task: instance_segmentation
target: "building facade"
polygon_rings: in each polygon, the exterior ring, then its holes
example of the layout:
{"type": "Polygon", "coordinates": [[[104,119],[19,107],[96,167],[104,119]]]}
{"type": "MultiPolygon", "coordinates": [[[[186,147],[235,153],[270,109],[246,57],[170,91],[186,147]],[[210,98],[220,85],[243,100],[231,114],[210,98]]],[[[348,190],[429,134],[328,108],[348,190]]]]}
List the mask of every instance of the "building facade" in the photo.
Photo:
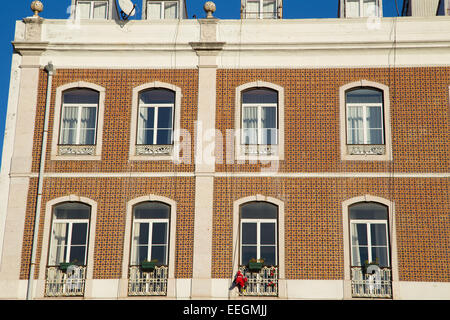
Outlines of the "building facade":
{"type": "Polygon", "coordinates": [[[205,3],[206,19],[187,19],[184,1],[144,1],[142,20],[124,20],[115,1],[72,1],[72,16],[66,20],[42,19],[38,2],[32,2],[36,15],[17,21],[1,175],[0,228],[0,299],[71,299],[196,298],[233,299],[265,297],[279,299],[450,299],[450,186],[449,161],[450,37],[450,17],[443,16],[382,17],[382,1],[339,1],[339,19],[283,19],[283,1],[241,1],[241,20],[214,19],[215,4],[205,3]]]}

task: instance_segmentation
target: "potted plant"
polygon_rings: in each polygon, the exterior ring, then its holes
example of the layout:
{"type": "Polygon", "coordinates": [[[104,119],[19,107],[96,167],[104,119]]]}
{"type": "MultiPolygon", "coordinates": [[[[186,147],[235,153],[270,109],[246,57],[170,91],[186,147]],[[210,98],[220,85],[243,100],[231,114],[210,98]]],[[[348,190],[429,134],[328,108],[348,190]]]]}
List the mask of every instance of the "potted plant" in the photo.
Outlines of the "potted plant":
{"type": "Polygon", "coordinates": [[[145,260],[141,262],[141,269],[144,271],[153,271],[158,261],[157,259],[150,260],[152,261],[145,260]]]}
{"type": "Polygon", "coordinates": [[[260,271],[262,268],[264,263],[264,259],[256,259],[254,258],[249,260],[249,270],[252,271],[260,271]]]}
{"type": "Polygon", "coordinates": [[[365,260],[364,265],[364,269],[363,267],[364,273],[367,273],[368,268],[373,265],[380,267],[379,266],[379,258],[375,258],[377,259],[374,261],[369,262],[368,260],[365,260]]]}
{"type": "Polygon", "coordinates": [[[71,262],[61,262],[59,265],[59,269],[64,272],[66,272],[69,267],[73,265],[77,265],[78,260],[76,259],[71,262]]]}

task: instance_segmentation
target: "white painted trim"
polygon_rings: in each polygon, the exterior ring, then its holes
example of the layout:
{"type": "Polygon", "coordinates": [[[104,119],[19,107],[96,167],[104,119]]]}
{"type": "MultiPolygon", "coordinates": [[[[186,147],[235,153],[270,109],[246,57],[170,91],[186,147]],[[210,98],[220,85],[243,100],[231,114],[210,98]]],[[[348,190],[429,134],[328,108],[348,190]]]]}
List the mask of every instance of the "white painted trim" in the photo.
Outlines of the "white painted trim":
{"type": "Polygon", "coordinates": [[[171,84],[158,81],[153,81],[155,82],[145,83],[132,89],[132,98],[130,130],[129,160],[156,161],[169,160],[177,162],[179,161],[179,151],[178,153],[180,142],[180,137],[174,135],[180,133],[181,125],[181,105],[182,93],[181,88],[171,84]],[[156,89],[159,88],[169,89],[175,93],[174,118],[173,123],[173,151],[172,155],[168,156],[136,155],[136,144],[138,120],[139,98],[140,92],[150,89],[156,89]]]}
{"type": "MultiPolygon", "coordinates": [[[[38,286],[36,286],[36,291],[33,296],[39,298],[45,297],[45,278],[50,241],[52,224],[53,208],[56,205],[66,202],[78,202],[86,204],[90,206],[91,210],[90,214],[89,227],[88,249],[86,265],[87,265],[86,280],[93,279],[94,256],[97,215],[98,206],[96,201],[91,199],[74,194],[71,195],[60,197],[47,201],[45,211],[43,234],[43,242],[42,240],[39,268],[38,286]]],[[[85,297],[91,297],[89,282],[86,281],[85,292],[85,297]]]]}
{"type": "MultiPolygon", "coordinates": [[[[233,224],[232,249],[233,277],[237,273],[239,266],[240,247],[239,249],[240,240],[239,238],[240,232],[240,206],[246,203],[256,201],[262,201],[274,204],[278,207],[278,246],[279,280],[285,280],[285,206],[284,201],[271,197],[259,194],[246,197],[234,201],[233,206],[233,224]]],[[[279,297],[281,298],[285,297],[286,293],[280,286],[279,297]]],[[[230,295],[237,295],[237,291],[232,291],[230,295]]],[[[230,280],[230,285],[234,278],[230,280]]]]}
{"type": "Polygon", "coordinates": [[[344,269],[344,299],[352,299],[351,286],[351,276],[350,272],[351,264],[351,251],[349,219],[349,207],[354,204],[364,202],[376,202],[385,205],[388,209],[388,222],[390,247],[391,253],[390,251],[392,274],[393,296],[395,300],[398,296],[398,283],[399,279],[398,262],[396,235],[396,224],[395,203],[391,200],[367,194],[365,195],[359,196],[346,200],[342,204],[342,214],[343,236],[343,241],[344,249],[343,247],[344,269]]]}
{"type": "Polygon", "coordinates": [[[169,239],[169,254],[168,258],[169,274],[169,279],[167,291],[167,296],[175,297],[176,289],[171,286],[175,283],[171,280],[175,279],[175,268],[176,262],[175,258],[177,225],[177,205],[175,201],[169,198],[157,195],[152,194],[143,196],[131,200],[127,202],[126,216],[125,223],[124,242],[122,266],[122,273],[121,284],[119,290],[119,297],[128,297],[128,269],[130,261],[131,249],[131,235],[133,219],[133,207],[137,204],[144,202],[161,202],[170,206],[169,239]]]}
{"type": "Polygon", "coordinates": [[[392,161],[392,141],[390,115],[390,98],[389,87],[383,84],[366,80],[362,80],[350,83],[349,83],[340,87],[339,92],[340,103],[339,107],[340,129],[340,137],[341,159],[344,160],[383,161],[392,161]],[[347,140],[346,97],[346,92],[351,89],[356,88],[362,88],[367,87],[379,89],[383,92],[383,96],[384,132],[386,153],[383,155],[349,155],[347,152],[347,140]]]}
{"type": "Polygon", "coordinates": [[[106,89],[96,84],[83,81],[74,82],[65,84],[56,88],[54,111],[51,150],[51,156],[50,160],[101,160],[102,145],[103,137],[103,127],[104,121],[105,101],[106,89]],[[64,91],[76,88],[88,88],[97,91],[99,94],[99,101],[97,114],[96,142],[95,147],[95,155],[58,155],[58,149],[61,119],[62,101],[64,91]]]}
{"type": "Polygon", "coordinates": [[[236,87],[235,92],[235,144],[235,160],[250,160],[271,161],[284,160],[285,122],[284,115],[285,111],[285,97],[284,88],[276,84],[275,84],[259,80],[252,82],[246,83],[236,87]],[[277,108],[278,118],[278,145],[276,145],[277,150],[277,154],[273,156],[251,156],[243,154],[241,152],[243,144],[241,142],[241,125],[242,105],[241,101],[242,97],[242,92],[252,88],[268,88],[278,92],[278,104],[277,108]]]}

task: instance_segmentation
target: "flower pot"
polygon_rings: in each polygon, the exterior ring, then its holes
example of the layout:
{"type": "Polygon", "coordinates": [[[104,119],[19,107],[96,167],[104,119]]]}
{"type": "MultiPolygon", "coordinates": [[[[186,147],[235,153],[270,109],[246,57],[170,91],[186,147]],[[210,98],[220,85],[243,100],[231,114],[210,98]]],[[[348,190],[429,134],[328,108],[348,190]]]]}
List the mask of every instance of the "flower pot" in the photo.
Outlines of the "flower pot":
{"type": "Polygon", "coordinates": [[[64,272],[66,272],[69,267],[73,265],[73,263],[69,263],[63,262],[59,264],[59,269],[64,272]]]}
{"type": "Polygon", "coordinates": [[[259,271],[261,270],[263,266],[263,262],[249,262],[249,267],[250,271],[259,271]]]}
{"type": "Polygon", "coordinates": [[[141,269],[144,271],[153,271],[156,265],[156,262],[152,261],[145,261],[141,262],[141,269]]]}

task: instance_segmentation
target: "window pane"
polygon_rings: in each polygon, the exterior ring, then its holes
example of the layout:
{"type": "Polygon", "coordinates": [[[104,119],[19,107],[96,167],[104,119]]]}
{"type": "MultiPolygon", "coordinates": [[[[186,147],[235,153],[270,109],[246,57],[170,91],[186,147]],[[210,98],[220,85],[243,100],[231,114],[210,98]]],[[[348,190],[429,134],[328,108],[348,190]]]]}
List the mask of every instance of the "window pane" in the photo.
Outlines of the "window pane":
{"type": "Polygon", "coordinates": [[[264,264],[267,265],[276,265],[276,247],[274,246],[262,246],[260,249],[260,258],[263,259],[264,259],[264,264]]]}
{"type": "Polygon", "coordinates": [[[168,219],[170,212],[170,206],[160,202],[144,202],[134,207],[134,211],[135,219],[168,219]]]}
{"type": "Polygon", "coordinates": [[[266,145],[276,145],[277,143],[277,129],[262,129],[262,139],[261,144],[266,145]]]}
{"type": "Polygon", "coordinates": [[[363,107],[347,107],[347,127],[348,131],[347,136],[347,144],[364,144],[363,113],[363,107]]]}
{"type": "Polygon", "coordinates": [[[242,265],[247,265],[251,259],[257,259],[257,247],[255,246],[242,246],[242,259],[241,261],[242,265]]]}
{"type": "Polygon", "coordinates": [[[382,91],[373,89],[355,89],[357,90],[352,90],[347,92],[346,97],[346,102],[349,103],[356,103],[360,104],[371,103],[378,103],[382,104],[383,102],[383,95],[382,91]]]}
{"type": "Polygon", "coordinates": [[[277,144],[277,111],[275,107],[261,107],[261,114],[262,120],[261,118],[262,134],[262,139],[261,144],[266,144],[268,145],[277,144]]]}
{"type": "Polygon", "coordinates": [[[163,128],[172,128],[172,108],[170,107],[161,107],[159,108],[158,109],[158,123],[157,125],[159,129],[163,128]]]}
{"type": "Polygon", "coordinates": [[[257,244],[257,224],[255,223],[242,223],[242,244],[257,244]]]}
{"type": "Polygon", "coordinates": [[[89,219],[90,215],[90,206],[87,205],[82,203],[72,202],[66,202],[68,203],[61,204],[55,207],[54,210],[54,216],[56,220],[61,219],[89,219]]]}
{"type": "Polygon", "coordinates": [[[74,90],[64,91],[63,102],[66,104],[98,104],[99,100],[99,93],[96,91],[88,89],[72,89],[74,90]]]}
{"type": "Polygon", "coordinates": [[[147,19],[161,19],[161,3],[147,2],[147,19]]]}
{"type": "Polygon", "coordinates": [[[81,112],[80,135],[80,139],[79,144],[84,145],[91,145],[95,144],[95,140],[96,118],[96,111],[97,111],[95,107],[84,107],[81,112]]]}
{"type": "Polygon", "coordinates": [[[366,203],[360,203],[353,205],[349,208],[349,213],[350,219],[362,219],[367,220],[371,219],[382,220],[387,220],[388,214],[387,207],[377,203],[370,202],[366,203]]]}
{"type": "Polygon", "coordinates": [[[157,139],[156,144],[161,145],[168,145],[172,144],[172,129],[161,129],[157,130],[157,139]]]}
{"type": "Polygon", "coordinates": [[[251,202],[241,206],[241,219],[276,219],[278,214],[278,207],[270,203],[259,201],[251,202]]]}
{"type": "Polygon", "coordinates": [[[261,223],[260,226],[260,243],[263,245],[275,245],[276,241],[276,227],[275,223],[261,223]]]}
{"type": "Polygon", "coordinates": [[[264,18],[276,18],[276,1],[274,0],[264,0],[263,5],[264,18]]]}
{"type": "Polygon", "coordinates": [[[141,107],[139,110],[138,129],[137,144],[153,144],[154,129],[154,122],[155,108],[151,107],[141,107]]]}
{"type": "Polygon", "coordinates": [[[77,18],[80,19],[89,19],[90,17],[90,9],[91,5],[90,2],[78,2],[77,5],[77,18]]]}
{"type": "Polygon", "coordinates": [[[74,223],[72,226],[72,237],[71,244],[74,245],[86,245],[87,240],[87,236],[88,224],[86,223],[74,223]]]}
{"type": "Polygon", "coordinates": [[[386,224],[372,224],[370,225],[371,239],[371,243],[372,245],[381,246],[379,245],[385,246],[387,245],[387,243],[386,224]]]}
{"type": "Polygon", "coordinates": [[[63,107],[63,116],[62,120],[61,129],[60,144],[76,144],[76,132],[78,117],[78,107],[63,107]]]}
{"type": "Polygon", "coordinates": [[[347,0],[346,5],[346,17],[359,17],[360,15],[360,0],[347,0]]]}
{"type": "Polygon", "coordinates": [[[67,246],[68,224],[64,223],[54,223],[52,233],[51,245],[49,257],[49,262],[48,262],[50,266],[54,265],[58,265],[60,263],[65,261],[67,246]]]}
{"type": "Polygon", "coordinates": [[[152,246],[151,257],[150,261],[151,260],[157,260],[158,265],[159,264],[163,264],[163,265],[167,264],[166,258],[167,256],[166,251],[167,253],[167,246],[152,246]]]}
{"type": "Polygon", "coordinates": [[[175,102],[175,94],[173,91],[165,89],[151,89],[153,90],[148,90],[141,93],[140,96],[140,103],[149,104],[174,104],[175,102]]]}
{"type": "Polygon", "coordinates": [[[377,9],[376,0],[364,0],[364,16],[367,17],[374,17],[378,16],[377,11],[378,11],[377,9]]]}
{"type": "Polygon", "coordinates": [[[139,223],[138,226],[139,233],[136,234],[138,240],[138,244],[140,245],[144,244],[148,244],[149,236],[149,223],[139,223]]]}
{"type": "Polygon", "coordinates": [[[177,2],[169,2],[165,3],[165,19],[176,19],[177,17],[177,2]]]}
{"type": "Polygon", "coordinates": [[[352,266],[363,266],[366,261],[368,261],[368,249],[369,248],[360,246],[361,247],[355,246],[353,246],[352,249],[352,266]]]}
{"type": "Polygon", "coordinates": [[[352,245],[356,245],[358,246],[363,245],[367,245],[368,243],[367,226],[368,225],[364,223],[362,224],[352,223],[351,226],[351,231],[352,245]]]}
{"type": "Polygon", "coordinates": [[[160,244],[167,244],[167,231],[168,225],[166,222],[158,223],[160,222],[155,222],[153,223],[152,240],[152,245],[160,244]]]}
{"type": "Polygon", "coordinates": [[[368,142],[370,144],[383,144],[383,135],[382,112],[382,107],[368,107],[367,112],[368,142]]]}
{"type": "Polygon", "coordinates": [[[86,250],[86,246],[71,246],[69,262],[76,263],[74,264],[81,265],[86,265],[85,258],[86,250]]]}
{"type": "Polygon", "coordinates": [[[382,267],[387,267],[391,264],[389,264],[388,255],[388,251],[387,247],[372,247],[372,261],[369,262],[376,262],[378,259],[379,266],[382,267]]]}
{"type": "Polygon", "coordinates": [[[254,104],[263,103],[270,103],[277,104],[278,102],[278,92],[274,90],[263,88],[259,89],[251,89],[246,91],[242,93],[242,103],[250,103],[254,104]]]}
{"type": "Polygon", "coordinates": [[[152,259],[148,259],[148,246],[146,245],[142,246],[139,246],[138,249],[138,259],[137,264],[139,264],[144,261],[146,260],[150,260],[152,259]]]}
{"type": "Polygon", "coordinates": [[[106,19],[107,17],[107,2],[95,2],[94,5],[94,19],[106,19]]]}
{"type": "Polygon", "coordinates": [[[249,18],[259,18],[259,11],[260,13],[259,6],[259,0],[255,1],[251,1],[249,0],[247,1],[246,10],[246,17],[249,18]]]}
{"type": "Polygon", "coordinates": [[[258,124],[258,108],[256,107],[244,107],[243,110],[243,143],[246,144],[257,144],[258,142],[258,136],[257,132],[258,124]]]}

